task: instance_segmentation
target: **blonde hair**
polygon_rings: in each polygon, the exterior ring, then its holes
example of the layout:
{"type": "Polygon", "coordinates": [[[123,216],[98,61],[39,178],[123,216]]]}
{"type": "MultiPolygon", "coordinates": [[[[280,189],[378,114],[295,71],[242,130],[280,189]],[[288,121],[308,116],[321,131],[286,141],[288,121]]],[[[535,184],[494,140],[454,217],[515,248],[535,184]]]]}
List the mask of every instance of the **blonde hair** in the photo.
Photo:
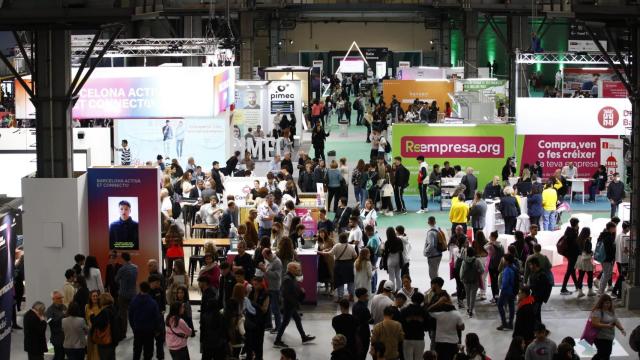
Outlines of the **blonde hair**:
{"type": "Polygon", "coordinates": [[[355,261],[355,267],[356,271],[360,271],[364,265],[364,263],[369,261],[370,251],[368,248],[365,247],[361,250],[360,250],[359,254],[355,261]]]}
{"type": "Polygon", "coordinates": [[[333,169],[337,169],[338,167],[338,163],[334,160],[332,160],[330,164],[330,168],[333,169]]]}
{"type": "Polygon", "coordinates": [[[171,186],[171,177],[169,175],[165,174],[164,176],[163,174],[163,187],[166,187],[164,188],[171,186]]]}
{"type": "Polygon", "coordinates": [[[503,191],[504,194],[508,196],[510,196],[514,195],[514,191],[513,188],[509,187],[505,187],[503,191]]]}

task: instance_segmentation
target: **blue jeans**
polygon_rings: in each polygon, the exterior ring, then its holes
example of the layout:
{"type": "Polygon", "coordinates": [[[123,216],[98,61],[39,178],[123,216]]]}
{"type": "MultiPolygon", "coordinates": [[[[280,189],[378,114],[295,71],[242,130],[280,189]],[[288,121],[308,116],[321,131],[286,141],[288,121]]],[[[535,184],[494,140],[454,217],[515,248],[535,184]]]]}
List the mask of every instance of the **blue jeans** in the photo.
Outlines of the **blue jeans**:
{"type": "Polygon", "coordinates": [[[261,227],[259,227],[258,232],[258,239],[260,239],[264,236],[270,237],[271,235],[271,230],[270,228],[268,229],[261,227]]]}
{"type": "MultiPolygon", "coordinates": [[[[373,270],[372,275],[371,286],[372,292],[370,295],[371,297],[376,293],[378,284],[377,285],[378,279],[377,270],[373,270]]],[[[374,254],[372,255],[371,256],[371,261],[372,267],[377,267],[378,265],[378,256],[374,254]]]]}
{"type": "Polygon", "coordinates": [[[557,214],[555,210],[551,211],[544,210],[543,217],[543,230],[548,231],[553,231],[555,228],[556,224],[556,220],[557,214]]]}
{"type": "MultiPolygon", "coordinates": [[[[280,291],[276,290],[268,290],[270,305],[270,311],[273,315],[275,319],[275,329],[279,329],[282,323],[280,309],[280,291]]],[[[271,323],[271,316],[269,314],[268,323],[271,323]]]]}
{"type": "MultiPolygon", "coordinates": [[[[337,295],[339,299],[342,299],[344,295],[344,285],[338,285],[336,291],[337,289],[337,295]]],[[[347,290],[349,295],[352,296],[354,295],[354,282],[350,282],[346,284],[347,286],[347,290]]]]}
{"type": "Polygon", "coordinates": [[[503,325],[507,324],[511,326],[513,325],[515,301],[515,296],[511,294],[506,294],[501,290],[498,300],[497,304],[501,320],[503,325]],[[504,307],[509,306],[509,320],[507,323],[504,307]]]}

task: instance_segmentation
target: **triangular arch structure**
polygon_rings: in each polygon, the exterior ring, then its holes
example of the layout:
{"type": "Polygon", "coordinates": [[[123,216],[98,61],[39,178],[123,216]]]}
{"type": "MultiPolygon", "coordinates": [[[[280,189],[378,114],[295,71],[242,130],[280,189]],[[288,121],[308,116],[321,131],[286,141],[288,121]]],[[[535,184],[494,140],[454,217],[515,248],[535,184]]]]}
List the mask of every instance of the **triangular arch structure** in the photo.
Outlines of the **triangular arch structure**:
{"type": "MultiPolygon", "coordinates": [[[[362,59],[366,67],[368,64],[366,58],[359,47],[355,40],[354,40],[340,63],[338,68],[335,73],[336,74],[341,74],[341,71],[342,63],[347,60],[352,50],[355,48],[362,59]]],[[[327,87],[323,93],[322,98],[326,97],[330,88],[331,87],[327,87]]]]}

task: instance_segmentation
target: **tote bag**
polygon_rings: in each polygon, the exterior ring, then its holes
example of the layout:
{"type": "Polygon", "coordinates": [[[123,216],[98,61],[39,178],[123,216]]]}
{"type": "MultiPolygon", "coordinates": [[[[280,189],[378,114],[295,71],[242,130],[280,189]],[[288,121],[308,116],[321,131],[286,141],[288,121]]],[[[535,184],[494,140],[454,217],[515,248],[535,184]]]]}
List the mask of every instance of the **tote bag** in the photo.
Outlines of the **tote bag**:
{"type": "Polygon", "coordinates": [[[587,321],[584,328],[583,332],[581,336],[581,339],[583,339],[591,345],[593,345],[598,334],[598,329],[594,327],[592,323],[591,316],[590,316],[587,321]]]}

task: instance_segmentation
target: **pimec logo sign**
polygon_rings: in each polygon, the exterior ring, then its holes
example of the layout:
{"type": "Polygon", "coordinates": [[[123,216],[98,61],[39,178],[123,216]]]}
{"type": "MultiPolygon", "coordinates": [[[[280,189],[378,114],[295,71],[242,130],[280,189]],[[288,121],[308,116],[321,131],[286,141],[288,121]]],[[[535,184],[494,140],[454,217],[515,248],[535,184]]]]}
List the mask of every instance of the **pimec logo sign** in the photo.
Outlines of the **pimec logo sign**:
{"type": "Polygon", "coordinates": [[[598,121],[600,125],[604,128],[608,129],[612,128],[616,126],[619,120],[619,116],[618,111],[614,108],[610,106],[604,106],[598,113],[598,121]]]}

